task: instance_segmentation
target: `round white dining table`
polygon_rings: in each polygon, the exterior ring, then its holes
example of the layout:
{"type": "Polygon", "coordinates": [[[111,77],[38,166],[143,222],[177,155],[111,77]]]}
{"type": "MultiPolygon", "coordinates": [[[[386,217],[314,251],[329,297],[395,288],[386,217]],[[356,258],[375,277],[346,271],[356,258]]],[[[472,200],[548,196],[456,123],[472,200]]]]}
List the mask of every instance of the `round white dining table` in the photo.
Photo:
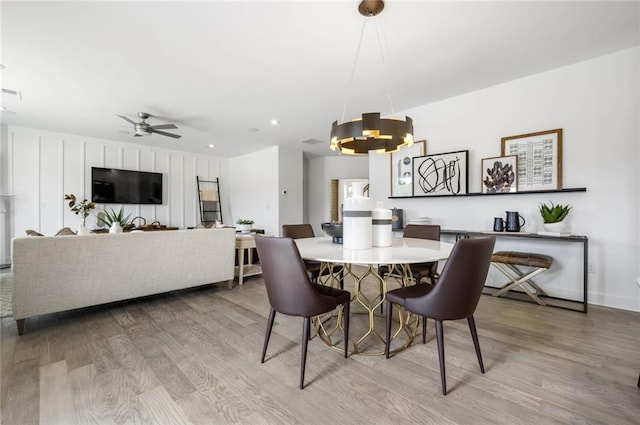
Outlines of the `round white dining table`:
{"type": "MultiPolygon", "coordinates": [[[[449,256],[454,244],[431,240],[408,238],[394,238],[390,247],[378,247],[360,250],[344,249],[342,245],[333,243],[331,237],[315,237],[294,239],[303,260],[321,261],[321,277],[325,276],[324,284],[334,286],[338,285],[337,273],[333,273],[334,266],[339,264],[344,266],[345,277],[350,276],[355,280],[351,303],[356,303],[364,309],[364,314],[368,315],[369,324],[362,335],[356,335],[350,342],[350,351],[355,354],[380,355],[384,354],[385,342],[383,329],[376,328],[376,322],[380,328],[383,321],[376,319],[386,298],[387,285],[392,278],[401,286],[414,284],[410,270],[410,264],[446,260],[449,256]],[[380,284],[375,296],[367,295],[365,289],[372,281],[380,284]],[[378,272],[378,265],[389,265],[389,273],[382,277],[378,272]],[[325,268],[329,273],[322,273],[325,268]]],[[[419,319],[416,315],[408,314],[398,307],[397,329],[392,329],[392,341],[400,340],[392,351],[399,351],[408,347],[412,342],[417,332],[419,319]]],[[[321,339],[331,346],[338,347],[342,344],[331,337],[342,333],[336,331],[342,328],[341,315],[328,317],[319,317],[315,322],[316,330],[321,339]]],[[[352,308],[352,312],[359,310],[352,308]]]]}

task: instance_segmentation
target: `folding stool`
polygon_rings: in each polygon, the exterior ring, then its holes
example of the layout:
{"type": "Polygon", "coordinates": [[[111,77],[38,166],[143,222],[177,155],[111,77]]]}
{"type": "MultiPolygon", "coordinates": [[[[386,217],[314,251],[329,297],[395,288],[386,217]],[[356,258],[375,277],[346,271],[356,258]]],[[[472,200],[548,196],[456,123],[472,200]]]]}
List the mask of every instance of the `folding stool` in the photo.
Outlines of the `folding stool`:
{"type": "Polygon", "coordinates": [[[547,294],[536,284],[531,279],[549,269],[553,261],[552,257],[545,255],[525,252],[503,251],[493,253],[491,261],[493,265],[511,281],[491,295],[498,297],[508,291],[518,288],[521,289],[535,301],[539,304],[544,306],[547,304],[538,297],[541,295],[546,296],[547,294]],[[532,267],[532,270],[525,274],[517,266],[523,266],[532,267]]]}

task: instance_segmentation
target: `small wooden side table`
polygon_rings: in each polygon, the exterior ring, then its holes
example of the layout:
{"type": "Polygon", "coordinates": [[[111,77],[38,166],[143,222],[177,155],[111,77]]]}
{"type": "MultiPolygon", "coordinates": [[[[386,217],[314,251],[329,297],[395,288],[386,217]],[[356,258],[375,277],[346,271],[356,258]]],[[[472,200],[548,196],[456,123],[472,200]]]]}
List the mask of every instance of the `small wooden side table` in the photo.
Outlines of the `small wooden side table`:
{"type": "Polygon", "coordinates": [[[236,272],[238,277],[239,285],[243,285],[244,277],[256,275],[262,273],[262,269],[260,265],[256,264],[253,264],[253,249],[256,247],[254,234],[244,234],[238,233],[236,236],[235,247],[237,251],[238,261],[238,265],[236,268],[236,272]],[[248,250],[248,263],[246,266],[244,263],[245,250],[248,250]]]}

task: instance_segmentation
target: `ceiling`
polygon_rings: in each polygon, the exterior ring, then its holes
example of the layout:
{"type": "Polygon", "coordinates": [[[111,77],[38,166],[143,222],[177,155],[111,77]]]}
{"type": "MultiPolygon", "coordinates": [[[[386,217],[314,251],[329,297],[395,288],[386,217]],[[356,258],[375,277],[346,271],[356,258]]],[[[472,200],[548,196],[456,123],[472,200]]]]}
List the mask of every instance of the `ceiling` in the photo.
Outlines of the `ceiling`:
{"type": "MultiPolygon", "coordinates": [[[[6,68],[0,72],[2,88],[17,91],[18,95],[2,94],[2,122],[32,128],[220,156],[231,157],[279,145],[303,149],[310,156],[332,155],[328,147],[330,124],[337,120],[349,120],[365,112],[378,111],[385,115],[638,45],[640,41],[640,2],[477,2],[387,1],[384,12],[367,23],[351,85],[350,80],[364,19],[357,11],[358,1],[297,1],[51,2],[1,2],[1,62],[6,68]],[[115,115],[124,115],[137,121],[136,112],[150,112],[149,124],[176,123],[181,140],[156,135],[134,138],[133,126],[115,115]],[[383,63],[376,33],[376,19],[388,57],[383,63]],[[387,88],[391,92],[393,110],[387,96],[387,88]],[[280,121],[276,126],[270,124],[271,118],[280,121]]],[[[426,138],[429,131],[414,121],[416,138],[426,138]]]]}

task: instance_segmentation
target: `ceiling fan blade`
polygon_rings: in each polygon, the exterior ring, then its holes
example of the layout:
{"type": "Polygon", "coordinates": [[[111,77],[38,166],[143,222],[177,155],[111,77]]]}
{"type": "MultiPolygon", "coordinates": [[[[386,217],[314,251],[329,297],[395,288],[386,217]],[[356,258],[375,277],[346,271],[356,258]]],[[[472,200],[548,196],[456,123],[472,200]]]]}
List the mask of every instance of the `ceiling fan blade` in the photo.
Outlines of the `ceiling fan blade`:
{"type": "Polygon", "coordinates": [[[155,130],[154,128],[150,128],[149,130],[150,132],[159,134],[165,136],[171,137],[176,139],[181,137],[181,135],[174,134],[162,131],[155,130]]]}
{"type": "Polygon", "coordinates": [[[178,127],[174,124],[159,124],[161,125],[155,125],[149,127],[152,129],[178,129],[178,127]]]}
{"type": "Polygon", "coordinates": [[[121,115],[117,115],[117,114],[115,115],[121,118],[130,123],[135,125],[136,123],[127,117],[121,115]]]}

